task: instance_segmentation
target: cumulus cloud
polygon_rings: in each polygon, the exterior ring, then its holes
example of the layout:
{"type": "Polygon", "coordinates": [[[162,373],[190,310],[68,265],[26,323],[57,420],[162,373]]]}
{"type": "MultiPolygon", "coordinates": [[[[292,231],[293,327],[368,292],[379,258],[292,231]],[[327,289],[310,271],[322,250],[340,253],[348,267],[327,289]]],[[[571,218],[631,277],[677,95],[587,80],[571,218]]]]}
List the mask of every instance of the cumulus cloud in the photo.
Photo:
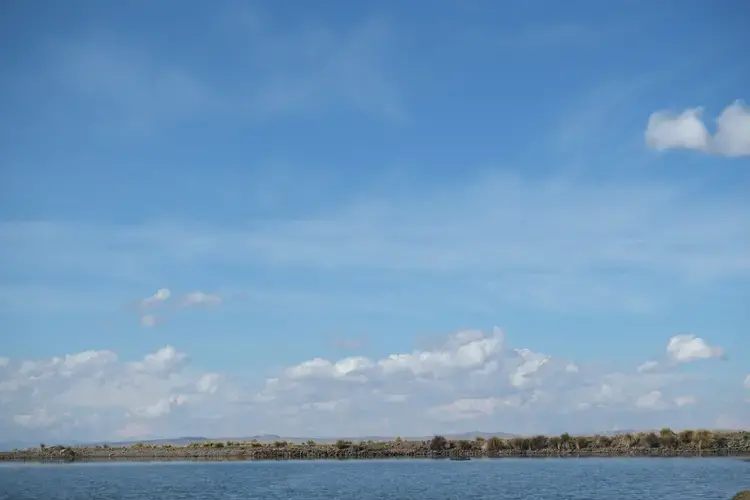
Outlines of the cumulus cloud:
{"type": "Polygon", "coordinates": [[[93,350],[65,356],[34,360],[11,360],[0,371],[0,441],[18,437],[32,439],[116,439],[120,437],[142,437],[150,434],[173,435],[190,429],[188,415],[198,419],[212,401],[218,402],[216,408],[228,416],[232,413],[221,408],[221,404],[228,404],[232,399],[230,392],[231,384],[224,384],[219,374],[190,370],[188,356],[168,344],[136,361],[121,361],[114,352],[106,350],[93,350]],[[181,428],[169,427],[179,418],[184,418],[181,428]]]}
{"type": "Polygon", "coordinates": [[[722,357],[724,353],[723,349],[719,347],[711,346],[702,338],[691,335],[684,334],[674,336],[670,338],[667,344],[667,355],[673,360],[677,362],[691,362],[696,360],[722,357]]]}
{"type": "MultiPolygon", "coordinates": [[[[95,350],[38,360],[9,360],[0,366],[0,441],[18,436],[32,440],[143,438],[149,436],[201,435],[237,437],[263,433],[318,436],[355,435],[427,435],[431,433],[485,429],[520,433],[604,430],[626,419],[630,427],[707,425],[708,420],[698,420],[700,411],[674,413],[689,405],[699,408],[695,394],[701,387],[688,375],[665,369],[656,373],[637,370],[607,371],[590,364],[508,345],[505,334],[498,328],[489,333],[476,330],[456,332],[432,347],[379,357],[349,356],[336,360],[313,358],[282,369],[273,376],[256,382],[238,380],[227,374],[193,368],[188,355],[167,344],[137,360],[122,360],[111,350],[95,350]]],[[[708,348],[704,341],[679,337],[668,340],[680,360],[693,359],[708,348]]]]}
{"type": "Polygon", "coordinates": [[[163,375],[169,375],[182,369],[188,363],[188,356],[184,353],[178,352],[172,345],[168,345],[153,353],[146,355],[143,360],[132,365],[136,370],[163,375]]]}
{"type": "Polygon", "coordinates": [[[706,150],[710,141],[710,134],[701,120],[701,108],[693,108],[676,115],[666,112],[655,112],[650,116],[645,134],[647,146],[659,150],[682,148],[687,149],[706,150]]]}
{"type": "Polygon", "coordinates": [[[716,130],[712,137],[701,118],[702,108],[696,108],[688,109],[679,114],[663,111],[654,112],[649,118],[645,134],[646,145],[656,150],[679,149],[689,149],[702,151],[723,156],[733,157],[746,156],[750,155],[750,110],[742,101],[738,100],[725,108],[716,120],[716,130]]]}

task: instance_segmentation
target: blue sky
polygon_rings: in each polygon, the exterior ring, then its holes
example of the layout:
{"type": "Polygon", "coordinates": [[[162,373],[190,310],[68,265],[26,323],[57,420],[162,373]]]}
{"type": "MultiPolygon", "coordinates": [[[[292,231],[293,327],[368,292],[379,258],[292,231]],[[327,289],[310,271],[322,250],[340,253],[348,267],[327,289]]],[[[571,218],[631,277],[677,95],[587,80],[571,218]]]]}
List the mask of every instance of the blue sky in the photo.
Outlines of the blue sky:
{"type": "Polygon", "coordinates": [[[556,421],[592,430],[621,426],[750,427],[749,320],[746,309],[750,271],[750,108],[750,68],[741,64],[748,41],[742,23],[750,13],[743,2],[464,2],[309,2],[216,2],[210,4],[81,2],[8,2],[1,17],[4,52],[0,80],[2,199],[0,206],[0,397],[8,410],[0,411],[0,437],[77,439],[212,433],[398,434],[477,429],[517,432],[552,431],[556,421]],[[519,415],[537,414],[562,393],[581,395],[573,408],[518,424],[519,415]],[[400,407],[362,424],[363,393],[400,407]],[[402,371],[387,368],[387,359],[402,359],[402,371]],[[321,372],[298,368],[313,359],[321,372]],[[636,368],[649,360],[655,371],[636,368]]]}

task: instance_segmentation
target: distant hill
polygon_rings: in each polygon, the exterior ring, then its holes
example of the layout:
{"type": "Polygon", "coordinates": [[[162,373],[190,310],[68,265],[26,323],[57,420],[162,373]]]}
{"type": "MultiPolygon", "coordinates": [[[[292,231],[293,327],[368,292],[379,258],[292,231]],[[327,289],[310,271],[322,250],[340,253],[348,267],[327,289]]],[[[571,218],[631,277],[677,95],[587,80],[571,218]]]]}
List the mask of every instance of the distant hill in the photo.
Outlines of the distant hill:
{"type": "MultiPolygon", "coordinates": [[[[301,444],[311,440],[321,444],[334,443],[340,439],[357,442],[362,441],[394,441],[397,436],[357,436],[327,437],[284,437],[273,434],[262,434],[264,435],[221,437],[189,436],[141,440],[113,441],[78,442],[73,441],[67,442],[48,442],[47,445],[64,444],[86,446],[106,445],[111,446],[128,446],[138,443],[157,445],[171,444],[181,446],[208,441],[236,441],[247,442],[255,440],[259,442],[266,443],[282,440],[292,443],[301,444]]],[[[478,431],[455,434],[442,434],[447,438],[453,440],[472,440],[478,437],[488,438],[494,436],[505,438],[514,437],[514,434],[502,433],[494,433],[478,431]]],[[[22,449],[39,446],[38,442],[7,441],[0,443],[0,451],[7,451],[15,448],[22,449]]],[[[427,436],[401,436],[403,440],[420,441],[432,439],[433,435],[427,436]]]]}

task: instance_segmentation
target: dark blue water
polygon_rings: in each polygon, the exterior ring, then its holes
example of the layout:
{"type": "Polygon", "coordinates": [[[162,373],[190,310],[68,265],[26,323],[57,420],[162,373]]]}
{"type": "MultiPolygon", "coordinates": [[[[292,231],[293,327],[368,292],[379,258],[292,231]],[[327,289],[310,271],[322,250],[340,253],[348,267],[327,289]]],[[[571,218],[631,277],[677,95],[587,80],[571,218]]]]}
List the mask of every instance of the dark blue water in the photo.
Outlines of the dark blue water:
{"type": "Polygon", "coordinates": [[[729,459],[524,459],[476,460],[466,462],[406,460],[379,461],[193,462],[38,464],[7,464],[0,466],[0,499],[17,500],[33,499],[56,500],[201,500],[216,499],[351,500],[524,499],[589,500],[612,499],[626,500],[697,499],[726,500],[739,490],[750,488],[750,463],[729,459]]]}

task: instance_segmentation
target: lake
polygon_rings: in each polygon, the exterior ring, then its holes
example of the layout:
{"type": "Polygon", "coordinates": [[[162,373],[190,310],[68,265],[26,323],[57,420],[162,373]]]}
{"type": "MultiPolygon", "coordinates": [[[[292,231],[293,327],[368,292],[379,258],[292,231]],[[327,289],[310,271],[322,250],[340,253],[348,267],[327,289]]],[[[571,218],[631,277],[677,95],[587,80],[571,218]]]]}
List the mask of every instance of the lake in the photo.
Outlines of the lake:
{"type": "Polygon", "coordinates": [[[701,499],[727,500],[739,490],[750,488],[750,463],[728,458],[669,459],[649,458],[613,458],[553,459],[488,459],[459,462],[439,460],[378,460],[246,462],[102,462],[58,464],[0,464],[0,500],[211,500],[215,499],[358,500],[518,499],[597,500],[610,498],[621,500],[701,499]]]}

